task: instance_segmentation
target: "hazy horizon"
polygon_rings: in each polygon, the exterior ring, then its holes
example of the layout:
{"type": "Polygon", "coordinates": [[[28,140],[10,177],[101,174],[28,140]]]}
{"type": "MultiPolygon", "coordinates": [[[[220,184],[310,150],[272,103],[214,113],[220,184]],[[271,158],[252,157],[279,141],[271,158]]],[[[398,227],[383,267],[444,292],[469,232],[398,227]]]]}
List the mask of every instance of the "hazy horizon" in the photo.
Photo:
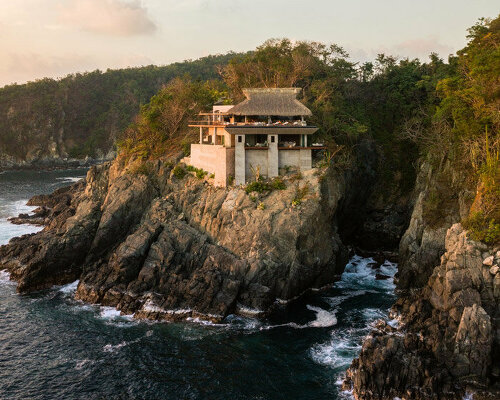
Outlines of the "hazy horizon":
{"type": "Polygon", "coordinates": [[[474,24],[481,17],[495,18],[498,13],[498,2],[489,0],[480,0],[473,2],[445,0],[439,2],[424,0],[417,5],[407,0],[387,0],[378,4],[364,0],[355,0],[348,3],[338,1],[316,0],[308,2],[294,0],[254,1],[250,3],[240,0],[19,0],[0,4],[0,86],[15,83],[23,83],[46,77],[59,78],[71,73],[152,65],[164,65],[214,54],[222,54],[232,51],[239,52],[251,50],[268,39],[285,37],[295,40],[307,40],[338,44],[348,51],[353,61],[373,60],[378,53],[425,60],[432,51],[444,58],[462,48],[466,42],[466,29],[474,24]]]}

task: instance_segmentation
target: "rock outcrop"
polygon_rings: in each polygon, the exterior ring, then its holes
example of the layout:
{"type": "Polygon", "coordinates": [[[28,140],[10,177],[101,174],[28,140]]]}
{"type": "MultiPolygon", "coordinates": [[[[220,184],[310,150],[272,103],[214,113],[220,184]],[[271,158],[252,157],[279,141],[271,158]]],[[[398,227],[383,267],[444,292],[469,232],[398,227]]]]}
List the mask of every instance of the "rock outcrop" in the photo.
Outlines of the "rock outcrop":
{"type": "Polygon", "coordinates": [[[364,343],[359,358],[354,361],[349,370],[344,385],[348,388],[353,388],[357,399],[390,399],[397,397],[408,399],[423,399],[432,398],[461,399],[467,389],[480,393],[487,398],[498,398],[499,392],[491,393],[499,382],[500,371],[500,275],[494,266],[500,264],[500,252],[483,244],[470,240],[460,224],[454,224],[447,232],[445,243],[446,251],[424,287],[399,297],[391,312],[393,317],[399,318],[400,322],[398,329],[381,322],[364,343]]]}
{"type": "Polygon", "coordinates": [[[300,180],[286,179],[287,189],[248,194],[241,188],[215,188],[206,182],[190,175],[182,180],[172,177],[170,164],[157,162],[149,176],[127,172],[115,163],[91,167],[84,183],[75,186],[69,192],[31,200],[37,204],[45,204],[51,213],[42,232],[14,239],[7,245],[0,248],[0,268],[7,269],[18,283],[18,291],[24,293],[80,279],[75,297],[85,301],[112,306],[140,318],[175,319],[198,317],[219,321],[229,313],[250,309],[269,311],[277,300],[290,300],[311,288],[318,288],[335,281],[341,273],[347,260],[347,249],[341,241],[335,223],[339,205],[347,206],[345,196],[349,175],[333,170],[310,170],[300,180]],[[300,192],[301,200],[292,204],[300,192]]]}
{"type": "Polygon", "coordinates": [[[427,162],[424,162],[417,177],[414,190],[413,209],[408,226],[399,244],[399,251],[400,261],[397,286],[402,290],[421,287],[425,285],[434,268],[439,262],[441,256],[445,251],[445,240],[447,231],[453,224],[462,220],[468,213],[475,194],[475,182],[464,182],[464,176],[455,171],[449,162],[443,161],[440,165],[434,166],[427,162]]]}

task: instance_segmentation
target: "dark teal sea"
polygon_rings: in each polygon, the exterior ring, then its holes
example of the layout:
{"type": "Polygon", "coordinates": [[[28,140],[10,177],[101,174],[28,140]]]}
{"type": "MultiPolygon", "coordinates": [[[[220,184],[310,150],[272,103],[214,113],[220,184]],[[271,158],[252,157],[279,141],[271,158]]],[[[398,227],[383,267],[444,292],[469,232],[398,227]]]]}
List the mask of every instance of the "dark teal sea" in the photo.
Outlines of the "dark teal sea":
{"type": "MultiPolygon", "coordinates": [[[[376,271],[369,266],[371,260],[356,256],[351,259],[341,280],[328,290],[311,294],[281,310],[275,317],[264,321],[230,315],[223,324],[216,325],[193,321],[184,323],[156,323],[136,321],[110,308],[85,304],[72,298],[78,282],[25,296],[19,296],[5,271],[0,271],[0,399],[301,399],[346,399],[351,397],[350,393],[340,391],[340,382],[344,371],[360,350],[362,338],[369,333],[370,326],[377,318],[385,318],[388,309],[395,299],[393,280],[375,281],[376,271]]],[[[11,225],[6,218],[31,209],[24,204],[33,194],[50,192],[85,175],[85,170],[4,172],[0,174],[0,244],[6,243],[11,237],[37,231],[37,227],[11,225]]],[[[393,276],[397,265],[387,262],[381,267],[382,273],[393,276]]]]}

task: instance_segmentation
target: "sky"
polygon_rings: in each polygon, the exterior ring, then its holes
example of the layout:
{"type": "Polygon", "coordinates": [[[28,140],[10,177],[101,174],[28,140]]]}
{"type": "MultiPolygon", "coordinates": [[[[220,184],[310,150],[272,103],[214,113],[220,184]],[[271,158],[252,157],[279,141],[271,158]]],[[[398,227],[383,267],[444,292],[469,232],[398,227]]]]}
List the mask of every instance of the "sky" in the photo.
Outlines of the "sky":
{"type": "Polygon", "coordinates": [[[425,60],[432,51],[445,58],[466,44],[466,30],[481,17],[496,17],[500,11],[498,0],[241,0],[0,0],[0,86],[16,82],[20,83],[45,77],[57,78],[76,72],[154,64],[162,65],[213,54],[251,50],[269,38],[289,38],[293,40],[314,40],[328,44],[335,43],[345,48],[353,61],[371,61],[380,53],[425,60]]]}

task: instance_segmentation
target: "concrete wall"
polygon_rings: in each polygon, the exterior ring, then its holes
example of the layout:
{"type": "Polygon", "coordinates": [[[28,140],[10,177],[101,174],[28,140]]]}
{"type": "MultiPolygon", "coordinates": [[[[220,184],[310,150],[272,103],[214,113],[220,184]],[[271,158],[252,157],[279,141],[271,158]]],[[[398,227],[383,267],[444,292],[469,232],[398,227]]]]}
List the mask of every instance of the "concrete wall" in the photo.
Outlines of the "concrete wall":
{"type": "Polygon", "coordinates": [[[300,150],[279,150],[278,158],[279,160],[279,168],[283,168],[287,166],[300,168],[300,150]]]}
{"type": "Polygon", "coordinates": [[[234,180],[235,176],[235,148],[226,148],[226,174],[225,185],[223,186],[227,186],[230,175],[234,180]]]}
{"type": "Polygon", "coordinates": [[[197,168],[200,168],[210,173],[215,175],[215,186],[227,186],[229,176],[234,176],[236,185],[242,185],[255,178],[251,167],[256,168],[259,166],[261,176],[270,178],[278,176],[278,168],[282,168],[288,166],[294,167],[304,171],[312,168],[311,149],[278,150],[277,145],[277,137],[273,143],[269,134],[268,139],[269,149],[249,149],[245,150],[245,135],[239,135],[243,137],[240,143],[236,137],[234,148],[227,148],[222,145],[192,144],[191,149],[190,164],[197,168]]]}
{"type": "Polygon", "coordinates": [[[259,165],[260,169],[260,175],[268,177],[268,152],[266,148],[262,150],[245,150],[245,172],[247,181],[254,179],[254,175],[251,168],[252,166],[255,170],[259,165]]]}
{"type": "Polygon", "coordinates": [[[296,149],[292,150],[279,150],[278,152],[279,168],[283,168],[286,166],[294,167],[304,171],[308,170],[312,168],[312,153],[311,149],[296,149]]]}
{"type": "Polygon", "coordinates": [[[303,171],[310,170],[312,167],[312,150],[310,149],[301,149],[300,151],[299,149],[300,157],[300,170],[303,171]]]}
{"type": "Polygon", "coordinates": [[[229,174],[234,177],[234,149],[226,148],[221,145],[192,144],[191,147],[190,164],[196,168],[200,168],[210,173],[215,175],[215,186],[226,186],[229,174]]]}

